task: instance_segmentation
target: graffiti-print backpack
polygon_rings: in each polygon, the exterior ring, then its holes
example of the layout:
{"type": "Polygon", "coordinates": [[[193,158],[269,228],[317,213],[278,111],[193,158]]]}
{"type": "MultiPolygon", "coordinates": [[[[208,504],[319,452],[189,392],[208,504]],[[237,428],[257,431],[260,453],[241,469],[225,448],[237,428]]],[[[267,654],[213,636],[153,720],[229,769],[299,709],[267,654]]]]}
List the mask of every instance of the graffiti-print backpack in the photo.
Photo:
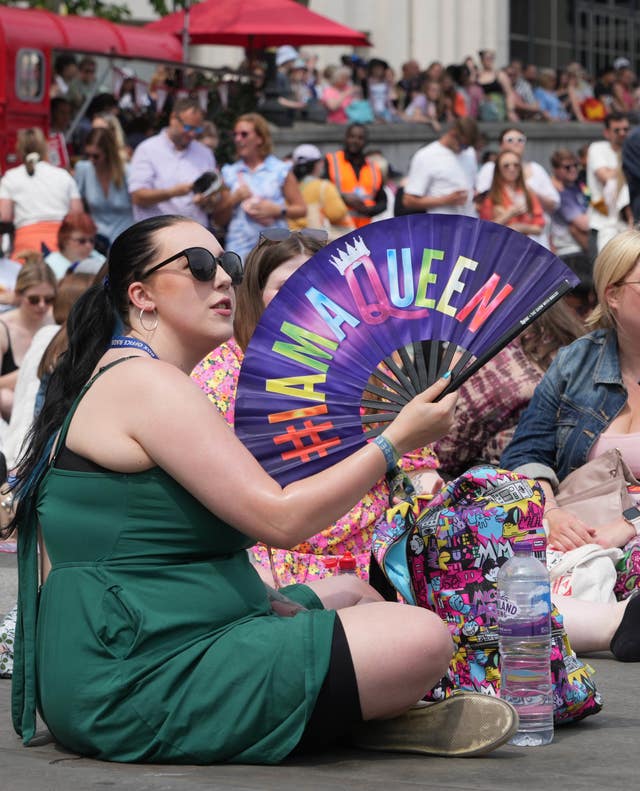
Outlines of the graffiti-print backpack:
{"type": "MultiPolygon", "coordinates": [[[[456,646],[456,652],[446,675],[430,693],[432,700],[447,697],[456,689],[472,690],[494,695],[499,693],[500,675],[496,607],[496,584],[498,569],[513,555],[513,545],[525,541],[544,563],[546,539],[542,523],[544,496],[539,484],[514,473],[488,466],[474,467],[447,485],[434,498],[414,496],[388,509],[385,517],[376,527],[373,539],[373,554],[386,577],[406,602],[427,608],[438,614],[448,625],[456,646]]],[[[554,606],[552,614],[552,645],[551,664],[554,695],[554,715],[556,724],[578,720],[598,712],[603,704],[592,677],[593,669],[577,658],[570,647],[560,614],[554,606]]]]}

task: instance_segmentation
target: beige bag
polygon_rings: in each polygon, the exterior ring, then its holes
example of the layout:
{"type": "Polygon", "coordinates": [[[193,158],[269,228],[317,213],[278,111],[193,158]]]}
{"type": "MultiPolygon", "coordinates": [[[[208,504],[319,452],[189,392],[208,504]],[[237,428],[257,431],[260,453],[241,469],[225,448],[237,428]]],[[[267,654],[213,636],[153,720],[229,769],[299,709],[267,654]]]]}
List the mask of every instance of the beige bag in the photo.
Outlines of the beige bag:
{"type": "Polygon", "coordinates": [[[613,521],[621,517],[624,510],[633,506],[635,502],[626,489],[630,485],[637,485],[638,481],[626,464],[618,449],[611,449],[568,475],[560,484],[555,496],[557,505],[569,511],[590,526],[597,527],[613,521]]]}

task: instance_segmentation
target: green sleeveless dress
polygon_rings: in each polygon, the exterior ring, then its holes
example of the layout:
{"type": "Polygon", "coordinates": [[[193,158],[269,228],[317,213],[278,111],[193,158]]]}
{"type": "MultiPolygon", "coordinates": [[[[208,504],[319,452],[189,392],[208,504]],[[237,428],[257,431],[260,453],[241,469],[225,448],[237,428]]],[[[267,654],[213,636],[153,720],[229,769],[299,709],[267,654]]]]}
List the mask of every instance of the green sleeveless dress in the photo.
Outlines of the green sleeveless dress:
{"type": "MultiPolygon", "coordinates": [[[[277,763],[289,754],[300,740],[328,669],[335,613],[325,610],[309,588],[297,584],[282,591],[310,609],[290,618],[273,615],[264,588],[245,551],[254,541],[219,519],[159,467],[135,474],[66,471],[50,465],[34,497],[29,521],[19,531],[19,606],[13,696],[13,723],[27,744],[35,731],[35,705],[52,733],[64,747],[81,754],[112,761],[208,764],[216,762],[277,763]],[[38,522],[53,567],[38,597],[36,531],[38,522]]],[[[90,381],[72,408],[62,428],[54,458],[64,443],[70,420],[90,381]]]]}

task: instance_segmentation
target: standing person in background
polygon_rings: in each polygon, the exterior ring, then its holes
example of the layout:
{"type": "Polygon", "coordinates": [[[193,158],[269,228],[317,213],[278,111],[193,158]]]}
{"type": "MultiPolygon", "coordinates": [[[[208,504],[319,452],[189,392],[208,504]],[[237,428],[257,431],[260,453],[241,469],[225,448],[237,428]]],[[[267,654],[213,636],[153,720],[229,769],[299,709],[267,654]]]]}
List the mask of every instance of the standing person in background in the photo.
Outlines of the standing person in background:
{"type": "Polygon", "coordinates": [[[477,215],[473,203],[474,193],[473,187],[477,165],[474,147],[477,139],[478,129],[476,122],[470,118],[459,118],[454,121],[449,128],[438,140],[419,149],[412,158],[405,186],[402,202],[405,209],[415,212],[429,212],[473,216],[477,215]]]}
{"type": "Polygon", "coordinates": [[[502,70],[495,70],[495,51],[487,49],[479,51],[480,66],[477,79],[477,83],[482,89],[484,93],[484,100],[479,109],[479,119],[485,121],[517,121],[518,117],[515,108],[515,100],[511,83],[506,73],[502,70]]]}
{"type": "Polygon", "coordinates": [[[72,176],[64,168],[55,167],[47,161],[48,153],[46,139],[39,128],[19,129],[17,139],[17,152],[23,164],[7,171],[0,182],[0,221],[13,222],[16,228],[14,240],[14,257],[19,258],[24,251],[40,251],[47,247],[47,252],[58,250],[57,233],[63,218],[71,211],[82,211],[83,207],[77,186],[72,176]]]}
{"type": "Polygon", "coordinates": [[[168,127],[139,144],[132,157],[128,179],[134,220],[167,214],[177,214],[191,218],[205,227],[209,225],[208,213],[214,208],[215,195],[205,198],[193,192],[194,181],[204,173],[215,170],[216,162],[211,150],[196,140],[202,129],[204,114],[197,99],[184,98],[176,100],[170,115],[168,127]]]}
{"type": "Polygon", "coordinates": [[[97,226],[97,232],[100,236],[102,252],[107,252],[111,244],[119,234],[133,223],[133,214],[127,179],[128,166],[125,166],[119,154],[115,138],[110,129],[95,128],[90,131],[85,143],[85,155],[88,159],[77,162],[75,170],[75,178],[84,202],[97,226]]]}
{"type": "Polygon", "coordinates": [[[501,151],[496,161],[491,187],[481,204],[479,212],[479,218],[507,226],[536,240],[542,232],[545,222],[541,206],[535,194],[527,189],[523,175],[521,158],[512,151],[501,151]]]}
{"type": "Polygon", "coordinates": [[[592,262],[601,251],[608,241],[630,225],[632,221],[628,186],[622,168],[622,149],[630,128],[628,117],[623,113],[608,114],[605,119],[604,140],[593,142],[589,147],[587,158],[587,185],[592,199],[588,209],[590,234],[589,239],[589,252],[592,262]]]}
{"type": "Polygon", "coordinates": [[[261,230],[270,226],[287,227],[287,221],[303,218],[306,214],[306,206],[290,164],[278,159],[272,152],[272,139],[268,123],[260,114],[250,113],[237,118],[233,133],[237,159],[233,164],[225,165],[222,169],[222,176],[226,189],[221,192],[215,216],[221,226],[228,224],[225,244],[243,258],[257,242],[261,230]]]}
{"type": "Polygon", "coordinates": [[[96,62],[94,58],[89,56],[84,56],[80,61],[78,65],[78,75],[71,82],[67,96],[70,102],[75,105],[78,110],[88,98],[92,97],[98,92],[99,88],[96,76],[96,62]]]}
{"type": "Polygon", "coordinates": [[[66,138],[66,134],[70,126],[73,115],[72,103],[65,97],[54,97],[50,103],[50,120],[49,133],[47,138],[48,152],[48,162],[55,166],[71,170],[71,161],[66,138]]]}
{"type": "Polygon", "coordinates": [[[640,222],[640,125],[634,127],[624,141],[622,153],[622,164],[624,173],[628,184],[630,200],[630,205],[634,221],[637,223],[640,222]]]}
{"type": "MultiPolygon", "coordinates": [[[[560,202],[560,197],[547,172],[543,166],[536,162],[528,160],[523,156],[527,140],[526,135],[517,127],[508,127],[500,134],[500,151],[510,151],[516,154],[522,160],[524,180],[528,190],[536,195],[542,207],[545,218],[545,224],[542,232],[535,240],[549,249],[549,234],[548,229],[550,222],[549,215],[556,210],[560,202]]],[[[477,175],[476,182],[477,193],[481,197],[490,189],[493,177],[495,165],[494,161],[487,161],[481,168],[477,175]]]]}
{"type": "Polygon", "coordinates": [[[50,88],[50,97],[65,96],[68,94],[71,84],[78,74],[78,68],[76,59],[74,55],[67,53],[61,53],[55,58],[54,67],[54,77],[53,82],[50,88]]]}
{"type": "Polygon", "coordinates": [[[371,223],[371,218],[383,212],[387,206],[387,199],[384,190],[382,174],[378,165],[367,158],[363,152],[369,139],[366,127],[361,124],[354,123],[347,127],[343,149],[326,155],[328,177],[336,186],[349,210],[356,227],[361,227],[371,223]]]}
{"type": "Polygon", "coordinates": [[[300,230],[304,228],[325,228],[329,234],[330,241],[347,232],[355,227],[348,208],[334,184],[323,176],[325,165],[324,157],[318,148],[311,144],[303,144],[295,148],[292,157],[294,175],[298,182],[307,210],[306,217],[289,221],[290,230],[300,230]]]}

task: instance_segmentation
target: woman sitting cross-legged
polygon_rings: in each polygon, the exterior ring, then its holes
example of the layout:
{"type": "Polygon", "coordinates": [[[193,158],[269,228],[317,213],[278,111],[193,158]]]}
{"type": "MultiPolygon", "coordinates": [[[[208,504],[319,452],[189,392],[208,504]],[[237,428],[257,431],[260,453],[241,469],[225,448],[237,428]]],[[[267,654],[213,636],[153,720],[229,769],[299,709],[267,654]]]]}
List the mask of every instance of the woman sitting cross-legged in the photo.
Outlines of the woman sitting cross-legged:
{"type": "Polygon", "coordinates": [[[450,380],[446,376],[410,402],[377,439],[321,473],[283,487],[269,477],[188,375],[200,358],[231,337],[240,261],[199,224],[181,217],[163,216],[138,222],[116,239],[109,253],[107,278],[78,299],[68,319],[68,348],[50,378],[44,403],[17,471],[19,596],[12,706],[14,726],[28,744],[34,734],[36,705],[53,736],[68,749],[104,760],[155,763],[277,763],[296,750],[319,746],[346,736],[370,747],[460,755],[484,753],[507,740],[517,728],[517,715],[505,701],[468,694],[406,713],[443,675],[453,652],[447,626],[429,611],[383,601],[364,581],[342,577],[282,589],[294,604],[278,603],[278,615],[245,550],[257,541],[283,547],[302,542],[347,511],[383,476],[394,447],[401,454],[430,443],[450,428],[456,395],[436,400],[450,380]],[[39,592],[37,573],[38,535],[42,539],[43,583],[39,592]],[[369,720],[381,720],[372,734],[369,720]]]}
{"type": "MultiPolygon", "coordinates": [[[[626,511],[606,525],[595,525],[577,517],[568,506],[560,508],[554,497],[559,483],[573,471],[612,448],[618,448],[634,474],[640,477],[640,348],[638,344],[640,329],[640,231],[621,232],[603,248],[594,265],[594,283],[599,303],[587,323],[597,328],[559,352],[535,391],[529,406],[522,416],[512,441],[501,456],[501,465],[540,480],[546,495],[545,515],[549,526],[549,547],[565,552],[590,544],[608,548],[623,548],[625,556],[618,568],[618,579],[615,589],[618,598],[628,597],[638,586],[637,566],[640,555],[640,521],[626,511]]],[[[607,605],[591,604],[588,624],[581,620],[572,627],[570,619],[564,618],[575,650],[592,645],[588,640],[581,641],[575,630],[585,625],[593,635],[599,632],[602,643],[608,635],[612,652],[619,660],[640,661],[640,595],[630,599],[620,628],[616,630],[619,616],[612,617],[607,605]]]]}

